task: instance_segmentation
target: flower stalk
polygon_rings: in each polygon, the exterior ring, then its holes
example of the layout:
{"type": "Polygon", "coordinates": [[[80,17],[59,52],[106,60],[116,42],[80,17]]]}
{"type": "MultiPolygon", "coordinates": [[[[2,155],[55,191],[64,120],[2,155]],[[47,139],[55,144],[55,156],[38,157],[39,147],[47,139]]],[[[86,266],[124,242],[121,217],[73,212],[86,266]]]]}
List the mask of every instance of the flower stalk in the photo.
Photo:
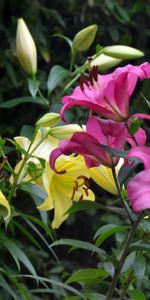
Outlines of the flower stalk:
{"type": "Polygon", "coordinates": [[[126,242],[120,259],[117,267],[116,268],[114,275],[112,279],[112,281],[109,287],[108,291],[106,295],[106,299],[104,300],[111,300],[111,298],[113,294],[119,278],[122,268],[129,251],[129,248],[135,233],[142,218],[143,214],[141,213],[138,217],[136,221],[134,223],[130,230],[129,234],[128,234],[126,242]]]}

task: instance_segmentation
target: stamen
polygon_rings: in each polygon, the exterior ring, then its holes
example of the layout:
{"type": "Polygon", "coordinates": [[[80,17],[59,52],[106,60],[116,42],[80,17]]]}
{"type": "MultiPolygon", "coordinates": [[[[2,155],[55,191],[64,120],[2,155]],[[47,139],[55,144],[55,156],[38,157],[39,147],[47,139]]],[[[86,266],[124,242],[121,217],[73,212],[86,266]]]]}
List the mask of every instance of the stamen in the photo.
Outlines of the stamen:
{"type": "Polygon", "coordinates": [[[93,74],[93,70],[94,69],[90,70],[89,75],[89,81],[92,86],[94,85],[94,79],[93,74]]]}
{"type": "Polygon", "coordinates": [[[74,185],[72,193],[71,200],[75,200],[74,199],[76,192],[80,189],[78,188],[82,188],[84,190],[84,193],[83,193],[81,192],[82,193],[79,199],[80,202],[83,199],[84,195],[84,194],[85,193],[87,197],[88,197],[89,193],[88,192],[89,186],[90,188],[89,180],[86,176],[82,175],[80,176],[78,176],[76,181],[75,179],[74,181],[74,185]],[[78,183],[78,180],[82,180],[84,181],[80,183],[79,181],[78,183]]]}
{"type": "Polygon", "coordinates": [[[80,88],[82,91],[83,93],[84,89],[84,86],[85,78],[83,74],[81,74],[80,81],[80,88]]]}
{"type": "Polygon", "coordinates": [[[98,81],[98,65],[94,65],[96,66],[93,66],[93,77],[96,82],[98,81]]]}

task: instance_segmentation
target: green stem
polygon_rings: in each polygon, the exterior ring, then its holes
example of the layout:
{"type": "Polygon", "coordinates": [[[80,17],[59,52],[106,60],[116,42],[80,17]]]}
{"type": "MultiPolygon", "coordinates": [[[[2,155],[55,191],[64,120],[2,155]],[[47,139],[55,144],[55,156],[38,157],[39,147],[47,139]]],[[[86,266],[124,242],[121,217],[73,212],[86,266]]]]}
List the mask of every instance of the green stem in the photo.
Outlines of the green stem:
{"type": "Polygon", "coordinates": [[[7,165],[9,170],[11,173],[12,174],[14,174],[14,171],[9,162],[6,158],[6,156],[2,148],[0,146],[0,151],[2,155],[3,159],[4,160],[6,165],[7,165]]]}
{"type": "Polygon", "coordinates": [[[122,204],[126,211],[128,215],[129,219],[131,222],[132,223],[134,221],[132,215],[130,211],[130,209],[123,197],[121,192],[117,176],[116,175],[115,167],[113,165],[112,170],[113,177],[116,185],[117,190],[121,200],[122,204]]]}
{"type": "Polygon", "coordinates": [[[69,67],[70,74],[72,71],[74,62],[76,54],[76,52],[73,52],[71,56],[70,69],[69,67]]]}
{"type": "Polygon", "coordinates": [[[11,203],[13,197],[18,185],[18,180],[21,173],[27,161],[32,155],[32,154],[44,140],[48,136],[49,132],[47,132],[43,138],[38,142],[32,150],[31,152],[30,150],[31,148],[37,133],[37,130],[35,130],[35,132],[28,148],[24,157],[22,161],[22,163],[19,170],[18,170],[17,174],[14,175],[14,180],[7,199],[8,199],[9,203],[11,203]]]}
{"type": "Polygon", "coordinates": [[[134,235],[141,220],[142,216],[142,214],[140,214],[136,221],[134,223],[130,230],[129,234],[128,234],[126,242],[120,259],[118,263],[118,265],[116,269],[107,293],[106,295],[106,299],[104,300],[111,300],[112,297],[117,283],[122,269],[123,265],[128,254],[130,245],[132,241],[134,235]]]}

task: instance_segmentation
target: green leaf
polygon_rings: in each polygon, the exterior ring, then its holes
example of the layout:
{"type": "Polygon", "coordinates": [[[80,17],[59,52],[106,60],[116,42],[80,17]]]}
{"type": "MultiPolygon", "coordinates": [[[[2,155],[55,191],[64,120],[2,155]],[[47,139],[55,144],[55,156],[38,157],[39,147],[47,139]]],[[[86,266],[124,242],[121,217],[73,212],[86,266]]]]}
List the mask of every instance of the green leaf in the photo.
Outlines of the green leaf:
{"type": "Polygon", "coordinates": [[[70,47],[71,49],[72,45],[72,40],[67,37],[67,36],[60,34],[55,34],[51,37],[58,37],[65,40],[70,47]]]}
{"type": "Polygon", "coordinates": [[[61,239],[54,242],[54,243],[49,246],[52,247],[60,245],[66,245],[81,249],[83,249],[89,251],[93,253],[97,253],[101,258],[101,259],[105,259],[106,255],[105,251],[101,249],[100,249],[94,245],[90,243],[78,240],[70,239],[61,239]]]}
{"type": "Polygon", "coordinates": [[[5,237],[2,233],[1,235],[1,239],[3,243],[3,244],[10,253],[14,259],[19,270],[20,270],[20,266],[19,262],[21,262],[30,272],[32,274],[36,276],[36,272],[33,266],[26,255],[25,254],[17,245],[15,242],[9,239],[5,238],[5,237]]]}
{"type": "Polygon", "coordinates": [[[138,131],[141,126],[142,120],[134,117],[132,119],[131,117],[130,130],[133,135],[138,131]]]}
{"type": "Polygon", "coordinates": [[[0,147],[4,148],[2,147],[5,145],[6,141],[4,139],[3,140],[1,136],[0,139],[0,147]]]}
{"type": "Polygon", "coordinates": [[[32,183],[25,183],[21,185],[20,184],[20,189],[24,191],[34,195],[43,200],[44,200],[48,197],[47,196],[46,192],[45,192],[40,188],[36,185],[32,183]]]}
{"type": "Polygon", "coordinates": [[[90,269],[85,269],[79,270],[72,275],[68,280],[67,278],[66,284],[69,284],[73,282],[83,282],[87,283],[91,281],[92,280],[103,278],[105,278],[109,276],[108,272],[107,272],[104,270],[92,268],[88,268],[90,269]]]}
{"type": "Polygon", "coordinates": [[[20,230],[24,237],[25,235],[31,243],[32,242],[37,248],[41,249],[41,247],[39,243],[38,243],[34,237],[30,232],[30,231],[26,229],[27,228],[20,223],[21,222],[13,221],[13,224],[16,226],[18,230],[20,230]]]}
{"type": "Polygon", "coordinates": [[[6,281],[4,277],[3,277],[1,273],[0,278],[0,286],[8,292],[8,294],[10,294],[12,298],[12,299],[19,300],[18,296],[17,296],[6,281]]]}
{"type": "Polygon", "coordinates": [[[29,96],[25,96],[27,97],[14,98],[16,99],[9,100],[5,102],[1,103],[0,104],[0,108],[7,109],[12,108],[18,105],[25,103],[32,103],[40,105],[44,105],[45,107],[45,104],[44,104],[42,99],[39,97],[34,98],[29,96]]]}
{"type": "Polygon", "coordinates": [[[75,212],[88,210],[95,209],[105,209],[105,206],[100,204],[99,203],[88,200],[83,200],[85,201],[75,202],[74,202],[72,206],[71,205],[71,209],[70,207],[65,214],[75,213],[75,212]]]}
{"type": "Polygon", "coordinates": [[[111,277],[114,275],[115,269],[113,263],[108,261],[109,262],[105,262],[103,265],[104,269],[109,273],[111,277]]]}
{"type": "Polygon", "coordinates": [[[66,297],[62,300],[79,300],[81,299],[77,296],[68,296],[70,297],[66,297]]]}
{"type": "Polygon", "coordinates": [[[56,65],[51,68],[53,69],[51,69],[49,74],[47,84],[48,92],[49,96],[53,90],[59,85],[63,82],[63,80],[67,78],[70,74],[68,70],[58,65],[56,65]]]}
{"type": "Polygon", "coordinates": [[[137,250],[135,251],[139,250],[146,251],[150,251],[150,245],[146,244],[142,243],[144,244],[135,243],[133,244],[131,244],[130,249],[131,250],[137,250]]]}
{"type": "Polygon", "coordinates": [[[31,139],[34,133],[34,127],[29,125],[24,125],[21,130],[20,135],[21,136],[28,137],[26,138],[31,139]]]}
{"type": "Polygon", "coordinates": [[[56,280],[43,277],[39,276],[27,275],[13,275],[13,277],[18,278],[16,277],[20,278],[18,277],[27,278],[31,278],[37,280],[42,283],[42,284],[46,282],[46,283],[50,283],[51,284],[65,289],[71,292],[76,295],[78,295],[81,299],[86,300],[88,299],[80,292],[76,289],[61,282],[56,280]]]}
{"type": "Polygon", "coordinates": [[[146,261],[144,256],[139,256],[137,257],[136,258],[136,259],[133,265],[133,268],[136,276],[137,282],[137,286],[139,290],[140,288],[144,278],[146,267],[146,261]]]}
{"type": "Polygon", "coordinates": [[[105,240],[113,234],[119,231],[124,231],[128,229],[128,227],[126,226],[120,226],[113,224],[107,224],[109,225],[105,225],[99,229],[97,231],[95,234],[94,239],[98,238],[97,239],[96,242],[96,246],[100,246],[104,240],[105,240]]]}
{"type": "Polygon", "coordinates": [[[128,291],[128,293],[132,300],[147,300],[145,296],[142,291],[138,290],[130,290],[132,291],[128,291]]]}
{"type": "Polygon", "coordinates": [[[133,264],[135,260],[136,256],[136,252],[133,252],[129,254],[126,258],[122,268],[121,273],[123,273],[127,271],[132,265],[133,267],[133,264]]]}
{"type": "Polygon", "coordinates": [[[89,300],[105,300],[106,298],[106,296],[98,293],[93,293],[87,292],[86,295],[87,296],[89,300]]]}
{"type": "Polygon", "coordinates": [[[28,83],[28,86],[30,93],[33,98],[35,98],[39,88],[40,82],[35,79],[29,78],[27,79],[28,83]]]}

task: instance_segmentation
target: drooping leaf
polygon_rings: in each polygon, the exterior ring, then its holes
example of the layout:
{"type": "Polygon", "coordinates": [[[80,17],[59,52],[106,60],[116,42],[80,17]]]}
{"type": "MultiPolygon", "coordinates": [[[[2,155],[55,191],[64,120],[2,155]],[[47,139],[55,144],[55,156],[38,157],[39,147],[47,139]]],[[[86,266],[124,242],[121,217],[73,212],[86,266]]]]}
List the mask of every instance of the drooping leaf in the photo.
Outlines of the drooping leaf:
{"type": "Polygon", "coordinates": [[[91,252],[94,253],[98,254],[101,258],[101,259],[105,259],[106,254],[104,250],[100,249],[94,245],[90,243],[78,240],[72,239],[61,239],[54,242],[54,243],[49,246],[52,247],[60,245],[66,245],[81,249],[83,249],[91,252]]]}
{"type": "Polygon", "coordinates": [[[68,70],[58,65],[56,65],[51,68],[53,69],[51,69],[49,74],[47,84],[48,92],[49,96],[53,90],[59,85],[63,82],[63,80],[67,78],[69,75],[70,74],[68,70]]]}
{"type": "Polygon", "coordinates": [[[132,300],[147,300],[143,292],[139,290],[130,290],[132,291],[128,291],[128,293],[132,300]]]}
{"type": "MultiPolygon", "coordinates": [[[[34,98],[29,96],[25,96],[27,97],[22,97],[6,101],[2,103],[0,103],[0,108],[7,109],[12,108],[18,105],[25,103],[30,103],[37,104],[43,106],[45,106],[45,104],[41,98],[39,97],[34,98]]],[[[48,106],[48,101],[47,104],[48,106]]]]}
{"type": "Polygon", "coordinates": [[[140,289],[144,278],[146,267],[146,261],[144,256],[137,256],[133,265],[133,268],[136,276],[137,282],[137,288],[140,289]]]}
{"type": "Polygon", "coordinates": [[[72,276],[67,279],[66,284],[69,284],[73,282],[87,282],[87,283],[91,281],[96,279],[105,278],[109,276],[108,272],[105,271],[105,270],[90,268],[88,269],[83,269],[79,270],[72,275],[72,276]]]}
{"type": "Polygon", "coordinates": [[[40,82],[35,79],[29,78],[28,79],[28,87],[31,95],[34,99],[36,97],[40,83],[40,82]]]}
{"type": "Polygon", "coordinates": [[[124,231],[128,229],[128,227],[126,226],[120,226],[113,224],[109,224],[102,226],[100,229],[99,228],[95,234],[94,239],[98,238],[97,239],[96,242],[96,246],[100,246],[102,243],[104,241],[113,234],[119,231],[124,231]]]}
{"type": "Polygon", "coordinates": [[[130,267],[132,267],[136,257],[136,252],[131,252],[126,258],[122,268],[121,273],[123,273],[127,271],[130,267]]]}

